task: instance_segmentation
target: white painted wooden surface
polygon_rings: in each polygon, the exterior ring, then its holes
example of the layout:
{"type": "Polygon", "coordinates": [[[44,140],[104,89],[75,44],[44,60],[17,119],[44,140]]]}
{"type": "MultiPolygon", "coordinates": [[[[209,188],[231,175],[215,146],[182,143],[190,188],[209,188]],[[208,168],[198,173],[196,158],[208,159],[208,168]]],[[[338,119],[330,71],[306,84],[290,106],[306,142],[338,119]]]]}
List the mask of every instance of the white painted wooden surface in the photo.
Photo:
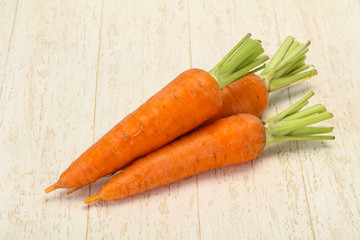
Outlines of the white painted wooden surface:
{"type": "Polygon", "coordinates": [[[2,0],[0,6],[0,239],[289,239],[360,239],[360,136],[360,113],[359,77],[360,51],[359,40],[360,3],[354,0],[344,1],[182,1],[8,1],[2,0]],[[292,35],[301,41],[312,40],[307,61],[317,67],[320,74],[304,84],[271,95],[271,104],[263,117],[271,116],[312,89],[316,92],[312,103],[322,102],[336,116],[327,123],[335,127],[336,140],[331,142],[286,143],[268,147],[260,157],[249,163],[208,172],[128,199],[85,206],[83,199],[99,190],[105,179],[68,196],[61,190],[45,196],[43,189],[57,180],[58,176],[76,157],[120,120],[182,71],[191,67],[210,69],[247,31],[262,40],[267,53],[272,55],[286,35],[292,35]]]}

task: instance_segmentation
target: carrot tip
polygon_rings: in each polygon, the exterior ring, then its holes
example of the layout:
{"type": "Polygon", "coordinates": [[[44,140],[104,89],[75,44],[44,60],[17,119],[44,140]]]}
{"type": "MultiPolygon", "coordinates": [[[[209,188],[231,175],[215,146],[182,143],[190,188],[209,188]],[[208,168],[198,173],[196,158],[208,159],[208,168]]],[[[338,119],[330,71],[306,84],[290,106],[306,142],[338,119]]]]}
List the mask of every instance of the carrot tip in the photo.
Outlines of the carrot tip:
{"type": "Polygon", "coordinates": [[[88,204],[89,204],[101,199],[101,197],[100,192],[96,194],[89,197],[84,200],[85,203],[88,204]]]}
{"type": "Polygon", "coordinates": [[[76,187],[72,189],[65,194],[69,195],[77,191],[83,187],[76,187]]]}
{"type": "Polygon", "coordinates": [[[52,185],[44,190],[46,192],[44,193],[49,193],[59,188],[58,183],[56,183],[52,185]]]}

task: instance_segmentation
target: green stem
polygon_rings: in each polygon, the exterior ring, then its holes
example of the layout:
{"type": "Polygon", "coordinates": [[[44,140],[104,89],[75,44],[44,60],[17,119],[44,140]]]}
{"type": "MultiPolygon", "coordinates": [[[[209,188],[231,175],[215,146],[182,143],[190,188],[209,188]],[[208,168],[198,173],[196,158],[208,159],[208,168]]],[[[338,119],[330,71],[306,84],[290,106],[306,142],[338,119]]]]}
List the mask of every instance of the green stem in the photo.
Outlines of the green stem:
{"type": "Polygon", "coordinates": [[[312,91],[309,93],[297,102],[291,106],[287,109],[276,115],[270,118],[265,121],[267,123],[273,122],[277,122],[281,120],[287,116],[293,114],[297,112],[308,103],[308,101],[314,94],[314,92],[312,91]]]}
{"type": "Polygon", "coordinates": [[[297,67],[296,65],[293,69],[290,69],[288,73],[285,73],[290,76],[293,75],[297,74],[303,71],[308,69],[310,66],[303,63],[301,65],[300,63],[297,67]]]}
{"type": "Polygon", "coordinates": [[[209,72],[217,81],[221,89],[233,82],[247,76],[249,72],[255,72],[253,70],[265,62],[269,57],[262,55],[264,51],[261,45],[261,41],[250,39],[251,34],[247,34],[217,65],[212,69],[209,72]]]}
{"type": "MultiPolygon", "coordinates": [[[[261,56],[260,54],[264,52],[265,51],[261,48],[260,48],[254,52],[245,60],[239,65],[238,66],[235,71],[237,71],[245,67],[250,64],[256,59],[257,59],[259,55],[261,56]]],[[[265,68],[265,65],[264,66],[265,68]]]]}
{"type": "Polygon", "coordinates": [[[321,113],[326,112],[326,110],[325,106],[321,104],[317,104],[304,110],[293,114],[283,119],[286,120],[297,119],[301,118],[317,113],[321,113]]]}
{"type": "MultiPolygon", "coordinates": [[[[247,41],[243,44],[242,48],[236,51],[231,58],[230,58],[224,63],[222,67],[219,71],[219,74],[229,73],[230,72],[234,72],[240,64],[244,61],[249,57],[253,57],[253,55],[251,54],[258,52],[260,42],[256,41],[247,41]]],[[[264,51],[262,51],[258,54],[260,54],[264,51]]]]}
{"type": "Polygon", "coordinates": [[[288,36],[273,57],[266,66],[261,74],[259,75],[263,80],[269,92],[279,90],[299,83],[308,79],[313,76],[317,74],[316,69],[306,72],[302,72],[310,67],[305,63],[306,55],[305,55],[311,42],[308,42],[304,44],[297,43],[292,36],[288,36]]]}
{"type": "Polygon", "coordinates": [[[308,101],[304,101],[306,102],[303,102],[297,106],[297,107],[292,110],[294,111],[292,111],[287,115],[290,115],[298,112],[303,108],[310,102],[308,101]]]}
{"type": "Polygon", "coordinates": [[[292,73],[296,70],[297,71],[305,66],[306,67],[308,67],[304,62],[307,56],[303,55],[297,61],[292,64],[290,64],[287,66],[278,71],[274,76],[274,78],[278,78],[285,75],[294,74],[292,73]]]}
{"type": "Polygon", "coordinates": [[[267,138],[266,143],[268,145],[275,143],[284,141],[303,140],[329,140],[335,138],[332,136],[312,136],[315,134],[330,133],[334,129],[331,127],[308,127],[309,125],[323,121],[331,118],[334,116],[330,113],[326,112],[325,106],[318,104],[308,108],[300,111],[307,103],[309,98],[315,94],[311,92],[304,97],[284,111],[265,121],[266,134],[267,138]]]}
{"type": "Polygon", "coordinates": [[[264,69],[265,65],[264,64],[248,72],[241,77],[244,78],[259,71],[259,70],[264,69]]]}
{"type": "Polygon", "coordinates": [[[306,44],[302,45],[298,46],[300,47],[295,48],[293,52],[291,52],[287,55],[285,55],[284,59],[280,63],[275,69],[276,70],[278,70],[284,67],[289,64],[293,64],[292,63],[297,61],[300,58],[308,51],[307,47],[310,45],[310,41],[309,40],[306,44]]]}
{"type": "Polygon", "coordinates": [[[227,53],[222,59],[210,72],[216,72],[229,58],[235,51],[239,49],[241,45],[251,37],[251,34],[249,33],[241,39],[234,47],[234,48],[227,53]]]}
{"type": "Polygon", "coordinates": [[[301,83],[304,79],[306,80],[310,78],[315,75],[317,75],[317,71],[315,70],[312,70],[305,72],[288,76],[282,78],[274,79],[270,85],[270,89],[269,91],[271,92],[284,88],[284,86],[287,86],[292,83],[301,81],[301,83]]]}
{"type": "Polygon", "coordinates": [[[293,44],[294,40],[295,39],[291,36],[288,36],[284,41],[278,50],[275,54],[270,60],[268,64],[266,64],[266,66],[262,74],[264,74],[275,68],[279,63],[282,59],[288,50],[291,45],[293,44]]]}
{"type": "Polygon", "coordinates": [[[269,127],[269,129],[272,133],[274,135],[285,135],[294,130],[303,127],[316,123],[329,119],[333,117],[334,116],[330,113],[325,112],[325,113],[316,114],[299,119],[287,120],[285,119],[274,124],[269,127]]]}
{"type": "Polygon", "coordinates": [[[221,89],[237,80],[246,76],[249,71],[255,67],[260,65],[260,64],[264,62],[269,58],[266,56],[262,56],[262,57],[256,60],[250,64],[234,73],[228,76],[224,77],[219,85],[221,89]]]}
{"type": "Polygon", "coordinates": [[[297,136],[310,135],[317,134],[328,133],[332,132],[333,128],[334,127],[303,127],[298,129],[297,129],[289,133],[288,136],[297,136]]]}

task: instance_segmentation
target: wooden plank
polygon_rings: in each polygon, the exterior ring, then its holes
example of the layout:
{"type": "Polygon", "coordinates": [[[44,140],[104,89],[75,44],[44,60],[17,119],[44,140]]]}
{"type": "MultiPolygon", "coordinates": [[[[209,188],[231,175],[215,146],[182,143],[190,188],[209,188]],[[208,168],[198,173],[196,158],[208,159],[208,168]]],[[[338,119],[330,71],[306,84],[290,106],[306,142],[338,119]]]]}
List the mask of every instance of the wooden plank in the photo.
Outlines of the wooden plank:
{"type": "MultiPolygon", "coordinates": [[[[101,45],[99,71],[99,76],[97,85],[95,137],[97,140],[119,121],[169,82],[181,72],[191,67],[190,66],[187,6],[186,1],[106,1],[104,6],[101,35],[101,45]]],[[[193,179],[183,181],[123,200],[97,203],[89,207],[88,239],[96,239],[100,237],[110,239],[196,239],[198,232],[197,214],[195,201],[193,179]]],[[[105,181],[103,180],[98,183],[92,184],[91,194],[96,193],[105,181]]]]}
{"type": "Polygon", "coordinates": [[[0,180],[0,239],[53,239],[239,239],[360,239],[360,164],[358,160],[360,139],[359,108],[359,63],[360,45],[356,44],[360,36],[357,25],[360,21],[360,4],[356,1],[264,1],[260,2],[218,1],[99,1],[0,1],[0,180]],[[46,196],[42,189],[56,181],[59,175],[74,159],[122,118],[133,110],[182,71],[190,67],[209,69],[247,32],[253,33],[254,38],[262,39],[266,51],[272,55],[285,37],[291,34],[301,41],[312,40],[307,62],[315,65],[320,73],[312,80],[287,90],[271,94],[271,103],[263,118],[273,115],[312,89],[316,92],[310,104],[323,103],[336,116],[325,125],[335,125],[336,140],[332,142],[286,143],[268,147],[260,157],[249,163],[220,169],[194,177],[124,200],[99,203],[86,207],[81,200],[99,190],[108,177],[67,197],[63,190],[46,196]]]}
{"type": "Polygon", "coordinates": [[[324,143],[297,143],[296,150],[299,156],[293,155],[291,161],[295,160],[300,163],[314,234],[315,239],[360,239],[360,203],[359,199],[360,183],[360,164],[358,160],[360,137],[355,132],[360,129],[360,123],[353,119],[359,119],[360,96],[354,90],[360,87],[359,82],[356,78],[360,73],[358,66],[359,62],[360,47],[354,40],[360,37],[358,29],[360,7],[358,1],[347,1],[341,2],[333,1],[327,2],[319,1],[297,2],[279,1],[276,9],[288,9],[283,12],[277,11],[278,22],[284,22],[282,31],[296,34],[303,38],[311,39],[312,43],[308,60],[317,67],[319,74],[310,85],[316,94],[313,101],[324,103],[335,117],[327,123],[335,127],[334,133],[336,137],[336,141],[324,143]]]}
{"type": "Polygon", "coordinates": [[[0,59],[0,96],[2,87],[4,80],[5,71],[8,60],[9,52],[13,35],[13,32],[16,19],[18,2],[16,1],[10,1],[2,0],[0,3],[0,59]]]}
{"type": "MultiPolygon", "coordinates": [[[[198,177],[198,200],[202,239],[236,239],[240,237],[246,239],[259,239],[263,238],[276,239],[290,239],[294,238],[311,239],[313,236],[306,198],[299,163],[288,161],[289,157],[294,154],[296,145],[281,144],[268,147],[260,157],[250,163],[220,169],[203,174],[198,177]]],[[[272,56],[286,36],[278,33],[281,25],[274,16],[276,10],[271,1],[242,3],[237,1],[194,1],[190,5],[192,55],[193,65],[208,64],[207,67],[212,67],[218,58],[228,51],[240,38],[248,32],[253,33],[254,38],[262,39],[265,51],[272,56]]],[[[287,90],[271,94],[269,108],[263,116],[265,118],[274,114],[290,104],[287,90]]]]}
{"type": "Polygon", "coordinates": [[[99,2],[75,1],[77,2],[45,1],[25,1],[19,3],[4,81],[0,109],[0,149],[2,166],[0,172],[1,176],[0,191],[0,239],[74,239],[85,238],[87,210],[81,200],[85,195],[80,198],[68,197],[61,191],[45,196],[43,189],[56,181],[60,173],[82,152],[92,143],[95,90],[100,8],[99,2]]]}

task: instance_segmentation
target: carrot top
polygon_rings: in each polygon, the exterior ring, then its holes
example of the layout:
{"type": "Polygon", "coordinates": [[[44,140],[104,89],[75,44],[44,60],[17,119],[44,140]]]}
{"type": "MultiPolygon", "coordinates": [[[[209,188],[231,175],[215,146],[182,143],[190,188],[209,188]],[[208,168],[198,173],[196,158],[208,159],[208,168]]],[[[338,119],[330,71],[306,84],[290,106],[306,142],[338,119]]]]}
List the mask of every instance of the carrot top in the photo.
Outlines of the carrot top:
{"type": "Polygon", "coordinates": [[[264,121],[266,130],[267,139],[266,140],[266,145],[268,145],[279,142],[301,140],[332,140],[336,137],[325,135],[318,135],[316,134],[329,133],[334,129],[331,127],[307,127],[309,125],[323,121],[332,118],[332,114],[327,112],[326,108],[320,104],[315,105],[304,110],[300,111],[304,106],[308,104],[308,100],[315,94],[311,92],[305,96],[289,108],[278,114],[264,121]]]}
{"type": "Polygon", "coordinates": [[[267,87],[269,92],[271,92],[291,86],[299,83],[304,81],[317,74],[316,69],[306,71],[310,66],[305,63],[306,55],[305,55],[308,50],[308,46],[310,45],[310,41],[306,42],[305,44],[301,44],[295,40],[292,36],[288,36],[275,54],[266,65],[263,71],[259,76],[263,79],[267,87]]]}
{"type": "Polygon", "coordinates": [[[247,76],[265,67],[265,66],[257,67],[269,59],[268,57],[263,55],[264,50],[261,45],[261,41],[251,39],[251,34],[249,33],[212,69],[209,72],[217,81],[221,89],[235,81],[247,76]]]}

